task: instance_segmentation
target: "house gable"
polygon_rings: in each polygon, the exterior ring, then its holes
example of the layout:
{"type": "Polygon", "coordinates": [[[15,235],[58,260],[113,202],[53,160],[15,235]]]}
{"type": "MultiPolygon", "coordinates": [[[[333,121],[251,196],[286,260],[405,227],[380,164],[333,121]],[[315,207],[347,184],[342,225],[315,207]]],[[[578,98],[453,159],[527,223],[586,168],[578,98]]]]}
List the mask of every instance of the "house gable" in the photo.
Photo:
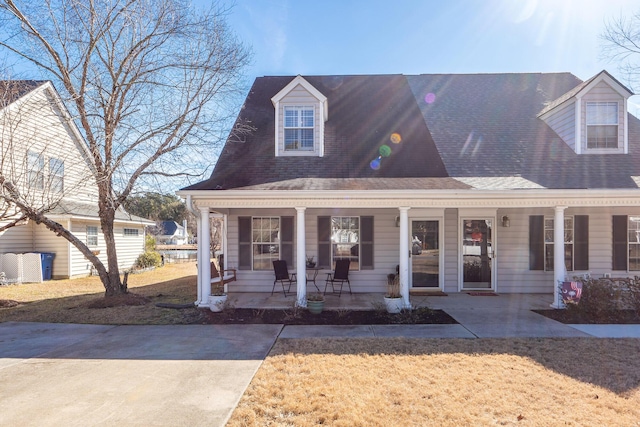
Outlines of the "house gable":
{"type": "Polygon", "coordinates": [[[627,100],[633,93],[604,70],[595,76],[579,85],[551,102],[537,116],[548,124],[576,154],[629,154],[629,121],[627,109],[627,100]]]}
{"type": "Polygon", "coordinates": [[[275,95],[271,99],[275,109],[275,156],[315,156],[322,157],[324,153],[324,124],[328,119],[328,104],[326,96],[324,95],[300,75],[294,79],[275,95]]]}

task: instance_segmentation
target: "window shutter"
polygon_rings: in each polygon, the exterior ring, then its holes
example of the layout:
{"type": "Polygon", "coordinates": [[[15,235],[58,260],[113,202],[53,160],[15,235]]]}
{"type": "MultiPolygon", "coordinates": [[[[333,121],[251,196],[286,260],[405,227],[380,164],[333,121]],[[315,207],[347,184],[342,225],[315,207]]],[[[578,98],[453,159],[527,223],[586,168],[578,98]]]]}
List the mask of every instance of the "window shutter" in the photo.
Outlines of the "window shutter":
{"type": "Polygon", "coordinates": [[[613,215],[613,249],[612,270],[622,270],[626,271],[628,268],[627,263],[628,259],[627,248],[627,242],[628,238],[627,235],[628,219],[626,215],[613,215]]]}
{"type": "Polygon", "coordinates": [[[294,266],[293,247],[294,223],[294,219],[291,215],[290,217],[281,217],[280,227],[281,245],[281,249],[280,258],[286,261],[288,266],[294,266]]]}
{"type": "Polygon", "coordinates": [[[328,216],[319,216],[317,224],[318,244],[318,268],[331,269],[331,243],[330,239],[331,235],[331,218],[328,216]]]}
{"type": "Polygon", "coordinates": [[[241,270],[251,270],[252,268],[251,256],[252,248],[251,232],[252,226],[251,217],[238,217],[239,249],[239,259],[238,268],[241,270]]]}
{"type": "Polygon", "coordinates": [[[363,216],[360,218],[361,236],[361,243],[360,266],[361,270],[374,270],[373,242],[374,228],[374,216],[363,216]]]}
{"type": "Polygon", "coordinates": [[[544,216],[540,215],[533,215],[529,217],[529,254],[530,270],[544,270],[544,216]]]}
{"type": "Polygon", "coordinates": [[[589,217],[586,215],[574,215],[574,270],[580,270],[584,271],[589,269],[589,217]]]}

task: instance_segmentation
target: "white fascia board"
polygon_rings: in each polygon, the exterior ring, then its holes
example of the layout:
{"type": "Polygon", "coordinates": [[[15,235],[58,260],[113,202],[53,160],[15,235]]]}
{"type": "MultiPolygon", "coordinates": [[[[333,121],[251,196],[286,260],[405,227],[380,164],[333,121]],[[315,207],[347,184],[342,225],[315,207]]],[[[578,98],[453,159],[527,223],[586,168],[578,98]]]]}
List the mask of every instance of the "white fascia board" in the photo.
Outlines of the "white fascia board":
{"type": "Polygon", "coordinates": [[[626,100],[633,94],[625,87],[610,77],[605,71],[601,71],[597,77],[593,79],[590,83],[580,90],[575,96],[580,97],[592,90],[594,86],[603,81],[609,85],[613,89],[621,96],[626,100]]]}
{"type": "MultiPolygon", "coordinates": [[[[69,215],[48,215],[48,218],[55,220],[60,220],[64,219],[67,220],[71,220],[94,221],[99,222],[100,218],[98,217],[83,215],[67,214],[69,215]]],[[[144,220],[140,221],[136,220],[130,220],[114,219],[114,224],[130,224],[144,226],[151,225],[155,225],[155,222],[148,220],[144,220]]]]}
{"type": "Polygon", "coordinates": [[[619,206],[640,206],[640,189],[581,189],[577,190],[559,189],[526,189],[522,190],[465,190],[460,191],[440,190],[388,190],[364,191],[358,190],[336,191],[293,191],[275,190],[271,191],[237,190],[203,190],[181,191],[179,195],[191,194],[195,203],[205,206],[232,208],[247,207],[291,207],[295,203],[304,203],[314,207],[327,205],[328,201],[334,206],[355,207],[396,207],[402,204],[424,207],[453,207],[472,206],[476,203],[486,206],[495,204],[499,207],[540,206],[555,206],[563,203],[573,207],[584,206],[598,206],[602,207],[619,206]]]}
{"type": "Polygon", "coordinates": [[[324,95],[299,74],[294,79],[275,95],[271,99],[272,103],[276,109],[280,101],[297,86],[300,85],[321,103],[323,107],[323,121],[328,121],[328,104],[326,96],[324,95]]]}

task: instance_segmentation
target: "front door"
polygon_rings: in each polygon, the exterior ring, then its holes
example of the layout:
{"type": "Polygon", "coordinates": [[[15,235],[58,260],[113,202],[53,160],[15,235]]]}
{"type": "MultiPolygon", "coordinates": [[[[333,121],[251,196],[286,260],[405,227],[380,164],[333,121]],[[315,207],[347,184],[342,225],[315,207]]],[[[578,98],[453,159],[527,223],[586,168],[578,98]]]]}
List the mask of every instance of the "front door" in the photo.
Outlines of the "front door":
{"type": "Polygon", "coordinates": [[[492,244],[493,230],[493,219],[487,218],[466,218],[462,220],[462,228],[461,232],[462,240],[462,290],[483,289],[493,289],[493,276],[494,252],[492,244]]]}
{"type": "Polygon", "coordinates": [[[440,288],[440,241],[439,237],[440,233],[438,220],[411,220],[411,237],[410,241],[411,249],[411,279],[412,287],[424,289],[429,288],[440,288]]]}

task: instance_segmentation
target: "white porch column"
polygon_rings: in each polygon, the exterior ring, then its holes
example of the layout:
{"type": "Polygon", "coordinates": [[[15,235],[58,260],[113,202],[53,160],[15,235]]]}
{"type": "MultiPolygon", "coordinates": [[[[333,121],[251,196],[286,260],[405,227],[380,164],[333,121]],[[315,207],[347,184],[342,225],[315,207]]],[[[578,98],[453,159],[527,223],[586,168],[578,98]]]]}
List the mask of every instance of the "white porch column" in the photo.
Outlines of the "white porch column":
{"type": "Polygon", "coordinates": [[[201,220],[200,217],[196,216],[197,236],[198,240],[197,249],[197,263],[198,267],[197,278],[197,298],[194,304],[199,307],[202,303],[202,279],[201,268],[199,267],[203,265],[202,257],[203,259],[203,252],[201,249],[201,244],[200,244],[202,232],[201,220]]]}
{"type": "Polygon", "coordinates": [[[306,307],[306,243],[305,234],[306,230],[305,223],[305,207],[296,207],[297,216],[296,227],[296,261],[297,283],[297,305],[301,307],[306,307]]]}
{"type": "Polygon", "coordinates": [[[564,306],[560,300],[560,298],[558,286],[560,282],[565,280],[566,273],[564,255],[564,242],[565,238],[564,223],[564,210],[568,207],[564,206],[555,206],[554,227],[554,301],[551,306],[555,308],[561,308],[564,306]]]}
{"type": "Polygon", "coordinates": [[[409,272],[409,255],[410,251],[409,242],[409,230],[408,213],[409,207],[399,207],[400,217],[400,247],[399,268],[400,290],[403,300],[403,304],[405,308],[411,308],[409,297],[409,282],[408,278],[409,272]]]}
{"type": "Polygon", "coordinates": [[[211,270],[210,263],[211,259],[210,250],[210,232],[209,207],[201,207],[200,210],[201,234],[198,243],[198,250],[201,255],[199,265],[199,275],[201,282],[201,286],[202,290],[200,307],[209,307],[209,297],[211,294],[211,270]]]}

